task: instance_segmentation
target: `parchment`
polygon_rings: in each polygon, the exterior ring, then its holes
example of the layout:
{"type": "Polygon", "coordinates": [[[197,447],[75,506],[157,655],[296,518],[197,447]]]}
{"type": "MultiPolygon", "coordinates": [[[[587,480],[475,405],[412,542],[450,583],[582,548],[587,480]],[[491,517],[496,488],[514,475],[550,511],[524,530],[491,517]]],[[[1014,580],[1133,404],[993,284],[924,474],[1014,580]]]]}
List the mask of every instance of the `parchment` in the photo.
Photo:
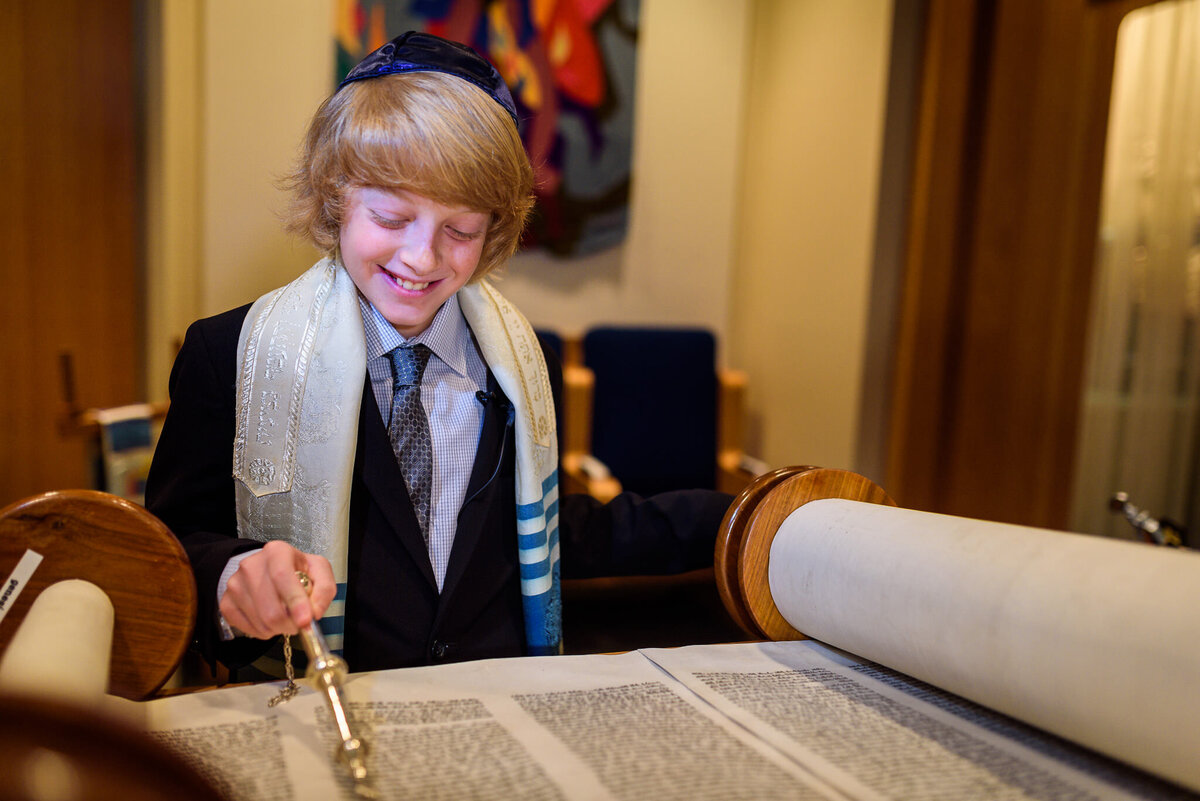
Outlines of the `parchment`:
{"type": "Polygon", "coordinates": [[[643,653],[726,716],[850,797],[858,799],[1034,799],[1196,799],[1199,795],[924,683],[811,640],[795,642],[750,644],[648,650],[643,653]]]}
{"type": "Polygon", "coordinates": [[[1191,787],[1200,788],[1200,554],[1128,542],[944,516],[841,500],[818,500],[800,507],[783,523],[772,545],[769,570],[772,597],[787,621],[810,636],[1191,787]]]}
{"type": "MultiPolygon", "coordinates": [[[[727,718],[636,652],[622,655],[531,657],[352,675],[344,688],[349,711],[369,742],[368,767],[383,798],[608,799],[843,799],[848,797],[727,718]]],[[[146,703],[149,728],[236,800],[352,798],[349,779],[332,757],[335,741],[322,698],[309,688],[284,705],[266,707],[280,685],[273,683],[162,699],[146,703]]]]}

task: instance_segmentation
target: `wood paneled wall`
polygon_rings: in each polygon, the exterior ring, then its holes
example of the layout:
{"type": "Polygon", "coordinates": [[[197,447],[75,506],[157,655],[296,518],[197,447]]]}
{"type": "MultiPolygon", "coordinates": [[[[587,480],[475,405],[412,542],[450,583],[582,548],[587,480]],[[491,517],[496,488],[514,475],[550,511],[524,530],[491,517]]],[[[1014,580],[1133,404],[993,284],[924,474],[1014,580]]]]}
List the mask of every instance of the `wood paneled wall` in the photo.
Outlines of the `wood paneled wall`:
{"type": "Polygon", "coordinates": [[[1118,25],[1122,17],[1145,0],[929,0],[890,420],[886,485],[901,506],[1061,529],[1067,521],[1098,221],[1104,148],[1118,25]]]}
{"type": "Polygon", "coordinates": [[[64,349],[75,354],[78,399],[86,406],[108,406],[138,401],[137,358],[141,301],[139,286],[137,123],[134,8],[132,1],[86,0],[0,0],[0,240],[2,244],[0,305],[0,505],[41,490],[87,486],[90,480],[82,439],[60,433],[58,423],[63,410],[58,355],[64,349]]]}

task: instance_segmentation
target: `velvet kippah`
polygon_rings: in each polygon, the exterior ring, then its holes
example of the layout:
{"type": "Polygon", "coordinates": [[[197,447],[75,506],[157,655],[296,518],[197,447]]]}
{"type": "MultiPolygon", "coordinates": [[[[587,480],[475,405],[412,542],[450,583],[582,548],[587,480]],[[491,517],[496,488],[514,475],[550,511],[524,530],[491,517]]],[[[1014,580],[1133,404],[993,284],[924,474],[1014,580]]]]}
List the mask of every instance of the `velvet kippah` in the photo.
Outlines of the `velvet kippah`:
{"type": "Polygon", "coordinates": [[[504,108],[514,122],[518,124],[516,108],[510,91],[496,69],[472,48],[428,33],[409,31],[394,39],[371,53],[355,66],[339,84],[339,89],[351,82],[393,74],[411,72],[439,72],[455,76],[482,89],[504,108]]]}

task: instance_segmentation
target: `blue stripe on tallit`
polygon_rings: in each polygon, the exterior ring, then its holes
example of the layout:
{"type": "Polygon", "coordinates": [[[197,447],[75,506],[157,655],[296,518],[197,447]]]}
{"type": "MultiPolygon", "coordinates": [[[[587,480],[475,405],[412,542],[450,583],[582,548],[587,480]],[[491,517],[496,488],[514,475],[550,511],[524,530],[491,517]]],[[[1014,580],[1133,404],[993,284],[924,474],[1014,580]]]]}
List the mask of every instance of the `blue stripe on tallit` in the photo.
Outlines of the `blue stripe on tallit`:
{"type": "Polygon", "coordinates": [[[549,558],[535,563],[520,565],[520,577],[522,581],[531,581],[545,576],[549,570],[549,558]]]}
{"type": "MultiPolygon", "coordinates": [[[[317,623],[331,651],[340,656],[342,655],[345,630],[345,619],[343,614],[327,614],[317,621],[317,623]]],[[[340,602],[340,608],[344,609],[344,604],[347,597],[347,585],[344,581],[336,585],[336,591],[333,604],[340,602]]]]}
{"type": "Polygon", "coordinates": [[[518,529],[540,524],[538,528],[519,535],[518,540],[527,649],[530,655],[551,655],[561,653],[561,590],[558,554],[557,505],[557,474],[553,471],[542,483],[543,498],[535,502],[517,505],[518,529]],[[544,583],[548,576],[550,580],[548,589],[539,593],[525,592],[529,582],[544,583]],[[532,557],[534,561],[523,561],[532,557]]]}
{"type": "Polygon", "coordinates": [[[544,547],[547,543],[547,537],[545,528],[541,528],[536,531],[525,534],[518,534],[518,548],[522,551],[530,551],[544,547]]]}

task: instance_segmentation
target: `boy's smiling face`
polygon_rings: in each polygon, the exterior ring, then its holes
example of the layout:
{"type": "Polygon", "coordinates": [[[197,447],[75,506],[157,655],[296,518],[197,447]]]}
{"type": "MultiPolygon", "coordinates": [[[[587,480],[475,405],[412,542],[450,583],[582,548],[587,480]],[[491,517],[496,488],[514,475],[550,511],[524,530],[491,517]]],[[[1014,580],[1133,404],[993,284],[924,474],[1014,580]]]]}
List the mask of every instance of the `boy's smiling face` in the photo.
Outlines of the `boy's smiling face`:
{"type": "Polygon", "coordinates": [[[342,261],[360,293],[407,339],[425,330],[442,304],[471,279],[480,259],[491,215],[462,207],[447,206],[410,191],[357,187],[349,192],[339,238],[342,261]]]}

